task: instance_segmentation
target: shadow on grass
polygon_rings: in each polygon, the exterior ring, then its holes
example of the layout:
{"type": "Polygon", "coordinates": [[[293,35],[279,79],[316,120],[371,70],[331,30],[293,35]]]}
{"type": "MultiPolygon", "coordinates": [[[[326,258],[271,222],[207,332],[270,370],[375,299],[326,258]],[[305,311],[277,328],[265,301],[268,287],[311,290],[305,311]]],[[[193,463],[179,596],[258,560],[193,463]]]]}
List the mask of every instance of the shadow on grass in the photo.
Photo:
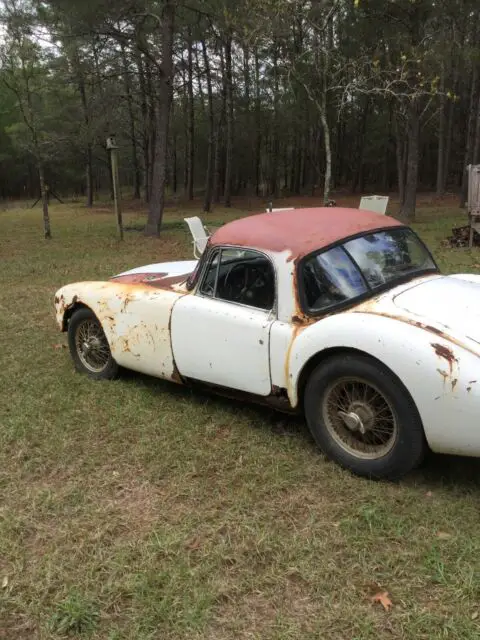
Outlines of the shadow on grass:
{"type": "MultiPolygon", "coordinates": [[[[245,401],[230,398],[197,388],[178,385],[131,371],[123,370],[122,379],[130,384],[140,384],[154,395],[168,393],[171,397],[190,401],[195,407],[210,404],[212,408],[231,413],[233,421],[240,411],[251,418],[253,425],[261,425],[273,435],[277,437],[294,437],[302,440],[304,448],[312,449],[316,446],[303,417],[299,415],[286,414],[272,408],[245,401]]],[[[419,486],[426,491],[445,490],[449,489],[467,493],[480,487],[480,458],[476,458],[436,454],[429,451],[421,467],[402,479],[402,484],[419,486]]]]}
{"type": "Polygon", "coordinates": [[[179,385],[129,370],[123,369],[122,374],[122,380],[132,385],[140,383],[154,395],[167,393],[173,398],[186,399],[194,405],[201,406],[209,404],[214,408],[231,413],[233,420],[240,411],[251,417],[253,423],[264,423],[269,430],[278,436],[298,435],[303,434],[313,442],[302,416],[285,413],[270,407],[250,401],[227,397],[213,391],[209,391],[202,388],[179,385]]]}
{"type": "Polygon", "coordinates": [[[456,491],[469,492],[473,490],[477,491],[480,487],[480,458],[438,454],[429,451],[421,468],[413,473],[407,482],[414,481],[422,485],[428,490],[440,489],[445,490],[451,489],[456,491]]]}

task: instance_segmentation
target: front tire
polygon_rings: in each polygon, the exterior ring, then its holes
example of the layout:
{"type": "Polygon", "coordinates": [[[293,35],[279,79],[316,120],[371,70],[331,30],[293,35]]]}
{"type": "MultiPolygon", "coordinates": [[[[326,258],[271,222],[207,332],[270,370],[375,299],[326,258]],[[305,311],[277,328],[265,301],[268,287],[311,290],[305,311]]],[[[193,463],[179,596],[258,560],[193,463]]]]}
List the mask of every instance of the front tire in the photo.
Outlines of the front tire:
{"type": "Polygon", "coordinates": [[[328,457],[358,475],[376,479],[397,480],[421,464],[426,448],[426,443],[422,423],[414,402],[401,382],[395,375],[380,363],[366,356],[350,354],[335,356],[320,364],[312,373],[306,387],[304,399],[306,419],[315,441],[328,457]]]}
{"type": "Polygon", "coordinates": [[[73,313],[68,326],[68,340],[71,356],[77,371],[87,374],[90,378],[98,380],[103,379],[114,379],[118,373],[118,366],[111,353],[109,345],[100,322],[91,309],[81,308],[73,313]]]}

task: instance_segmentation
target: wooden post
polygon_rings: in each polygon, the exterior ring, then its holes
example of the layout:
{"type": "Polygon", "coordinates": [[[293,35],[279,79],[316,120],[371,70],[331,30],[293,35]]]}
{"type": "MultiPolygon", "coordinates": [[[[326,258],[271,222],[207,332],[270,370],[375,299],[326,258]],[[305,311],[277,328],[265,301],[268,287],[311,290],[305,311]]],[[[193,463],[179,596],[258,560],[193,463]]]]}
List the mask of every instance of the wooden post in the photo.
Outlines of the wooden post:
{"type": "Polygon", "coordinates": [[[117,224],[117,228],[120,240],[124,240],[124,234],[122,217],[120,197],[119,175],[118,170],[118,146],[116,145],[115,136],[111,135],[107,140],[106,146],[111,155],[112,177],[114,201],[114,207],[117,224]]]}
{"type": "Polygon", "coordinates": [[[474,231],[480,232],[480,165],[468,165],[467,169],[468,175],[468,190],[467,209],[469,217],[470,226],[469,241],[469,248],[473,247],[474,231]]]}

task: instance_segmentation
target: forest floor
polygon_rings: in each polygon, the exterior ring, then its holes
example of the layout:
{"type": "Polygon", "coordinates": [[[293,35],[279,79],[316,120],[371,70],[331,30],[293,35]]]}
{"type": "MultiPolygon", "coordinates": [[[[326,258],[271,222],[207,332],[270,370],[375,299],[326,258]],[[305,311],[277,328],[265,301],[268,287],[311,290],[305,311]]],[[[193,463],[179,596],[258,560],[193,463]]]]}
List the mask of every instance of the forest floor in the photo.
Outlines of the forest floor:
{"type": "MultiPolygon", "coordinates": [[[[110,206],[89,211],[79,204],[51,206],[53,240],[42,240],[41,209],[10,208],[0,214],[0,638],[6,640],[53,639],[71,637],[111,640],[279,639],[375,640],[379,638],[467,640],[480,636],[480,461],[431,455],[423,467],[398,484],[377,483],[353,477],[325,459],[315,448],[302,422],[257,407],[232,402],[131,373],[114,382],[95,383],[74,372],[63,335],[57,332],[53,316],[53,294],[60,285],[77,280],[100,279],[141,264],[191,256],[191,243],[182,219],[187,210],[180,205],[168,209],[162,239],[145,239],[141,233],[129,230],[122,245],[117,240],[110,206]],[[370,598],[386,590],[393,604],[387,612],[370,598]]],[[[441,242],[465,217],[454,204],[427,201],[420,206],[417,228],[445,271],[480,271],[480,250],[448,249],[441,242]]],[[[233,210],[218,209],[205,220],[214,227],[245,212],[240,202],[233,210]]],[[[143,210],[127,206],[126,225],[132,229],[141,228],[143,210]]]]}

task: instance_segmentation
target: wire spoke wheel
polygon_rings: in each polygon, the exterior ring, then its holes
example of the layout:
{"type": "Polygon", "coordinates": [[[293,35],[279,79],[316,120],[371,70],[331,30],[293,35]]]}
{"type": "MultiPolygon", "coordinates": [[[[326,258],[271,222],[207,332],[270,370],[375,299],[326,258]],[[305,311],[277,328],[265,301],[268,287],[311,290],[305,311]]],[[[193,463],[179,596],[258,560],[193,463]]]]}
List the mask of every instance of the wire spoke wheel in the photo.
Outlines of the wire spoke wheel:
{"type": "Polygon", "coordinates": [[[331,436],[335,441],[345,452],[358,458],[374,460],[380,458],[388,454],[394,446],[398,436],[398,426],[395,413],[389,401],[379,390],[375,385],[363,379],[354,377],[344,377],[335,381],[327,387],[323,399],[321,410],[324,423],[331,436]]]}
{"type": "Polygon", "coordinates": [[[75,335],[75,346],[78,357],[85,368],[92,373],[100,373],[105,370],[109,362],[111,356],[109,346],[102,328],[99,322],[94,318],[86,318],[77,325],[75,335]]]}

